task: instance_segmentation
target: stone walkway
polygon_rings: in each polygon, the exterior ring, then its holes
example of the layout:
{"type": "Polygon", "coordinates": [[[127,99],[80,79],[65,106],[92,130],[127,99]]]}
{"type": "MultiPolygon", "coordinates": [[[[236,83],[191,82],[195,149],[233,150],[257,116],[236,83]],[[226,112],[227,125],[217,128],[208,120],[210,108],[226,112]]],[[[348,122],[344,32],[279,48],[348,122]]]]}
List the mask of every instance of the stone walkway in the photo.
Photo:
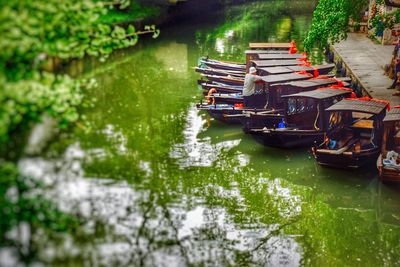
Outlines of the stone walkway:
{"type": "Polygon", "coordinates": [[[383,66],[390,63],[394,47],[393,45],[385,46],[376,44],[364,34],[349,33],[347,40],[341,42],[333,46],[333,51],[335,54],[335,62],[337,57],[343,61],[348,71],[346,72],[357,79],[366,94],[367,92],[371,97],[389,100],[392,105],[400,105],[400,97],[391,95],[396,91],[387,89],[392,83],[392,80],[387,76],[384,75],[383,66]]]}

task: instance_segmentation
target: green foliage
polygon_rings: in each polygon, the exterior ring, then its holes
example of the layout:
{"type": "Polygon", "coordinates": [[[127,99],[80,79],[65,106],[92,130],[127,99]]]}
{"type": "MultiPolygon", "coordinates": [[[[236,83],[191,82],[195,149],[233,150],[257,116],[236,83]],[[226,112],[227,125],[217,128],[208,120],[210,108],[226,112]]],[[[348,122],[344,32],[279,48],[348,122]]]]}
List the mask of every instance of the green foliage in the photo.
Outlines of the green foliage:
{"type": "Polygon", "coordinates": [[[123,10],[117,9],[112,9],[108,11],[106,15],[101,15],[99,21],[102,23],[109,24],[124,23],[128,23],[141,18],[146,18],[158,16],[160,12],[160,7],[144,6],[140,4],[133,1],[129,7],[123,10]]]}
{"type": "MultiPolygon", "coordinates": [[[[6,23],[0,23],[0,32],[2,32],[2,38],[0,45],[2,52],[0,56],[0,67],[5,70],[9,78],[22,78],[36,65],[31,65],[44,56],[64,59],[81,58],[87,54],[93,56],[106,56],[116,49],[132,46],[136,44],[138,37],[133,31],[128,36],[123,28],[99,23],[99,16],[107,14],[108,9],[103,2],[95,2],[91,0],[75,1],[59,1],[55,0],[37,1],[10,1],[3,5],[0,15],[0,19],[6,23]]],[[[120,7],[126,7],[124,0],[120,7]]]]}
{"type": "MultiPolygon", "coordinates": [[[[78,108],[83,102],[83,90],[93,87],[94,81],[75,80],[67,75],[58,75],[55,71],[58,64],[70,59],[81,58],[87,55],[105,58],[115,49],[125,48],[136,44],[140,33],[132,26],[125,28],[99,23],[99,17],[106,14],[110,8],[127,8],[131,0],[118,0],[111,2],[105,2],[93,0],[22,0],[18,1],[0,1],[0,30],[2,34],[0,40],[0,197],[0,232],[2,244],[8,231],[25,221],[33,228],[41,227],[53,231],[73,230],[79,221],[58,211],[50,201],[39,195],[33,193],[31,189],[39,189],[41,185],[29,178],[20,175],[15,165],[11,163],[3,163],[8,148],[15,138],[15,134],[29,130],[33,122],[39,122],[43,114],[47,114],[59,121],[59,126],[64,129],[71,123],[79,120],[78,108]]],[[[158,30],[151,26],[146,32],[158,34],[158,30]]]]}
{"type": "Polygon", "coordinates": [[[360,20],[360,15],[362,11],[368,4],[369,0],[320,0],[314,12],[311,28],[307,36],[304,41],[304,46],[306,51],[311,51],[314,46],[325,47],[329,42],[334,43],[346,38],[349,27],[349,19],[351,18],[356,21],[360,20]]]}
{"type": "Polygon", "coordinates": [[[93,56],[107,57],[113,50],[132,46],[137,43],[139,34],[146,33],[153,33],[155,38],[160,32],[153,26],[148,26],[145,32],[137,32],[132,24],[126,29],[119,26],[111,26],[99,22],[99,17],[107,14],[109,8],[125,8],[129,6],[130,0],[119,0],[109,3],[91,0],[62,0],[42,0],[36,1],[23,0],[3,2],[0,5],[0,31],[2,35],[0,42],[0,83],[0,144],[9,141],[12,131],[29,126],[30,122],[37,122],[43,113],[47,113],[59,120],[62,127],[78,119],[77,107],[82,103],[82,86],[85,82],[74,80],[65,75],[57,77],[44,71],[52,71],[59,62],[74,58],[81,58],[86,55],[93,56]]]}
{"type": "Polygon", "coordinates": [[[78,81],[71,79],[68,75],[58,76],[48,73],[41,75],[37,74],[31,79],[5,83],[0,95],[0,102],[3,103],[0,108],[0,143],[9,141],[9,133],[18,128],[29,127],[30,123],[39,121],[43,113],[45,113],[59,120],[61,127],[65,127],[68,123],[77,121],[78,117],[78,113],[77,106],[82,103],[82,97],[81,90],[82,86],[92,87],[94,80],[88,83],[82,84],[83,81],[78,81]]]}

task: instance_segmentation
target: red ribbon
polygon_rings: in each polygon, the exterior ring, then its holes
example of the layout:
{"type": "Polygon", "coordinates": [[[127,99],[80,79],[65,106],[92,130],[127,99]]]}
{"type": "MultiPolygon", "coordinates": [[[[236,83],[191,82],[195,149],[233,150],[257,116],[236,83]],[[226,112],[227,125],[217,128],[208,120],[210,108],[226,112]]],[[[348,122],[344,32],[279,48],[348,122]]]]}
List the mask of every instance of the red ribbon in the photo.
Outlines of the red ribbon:
{"type": "Polygon", "coordinates": [[[309,73],[305,70],[302,70],[294,73],[299,74],[310,76],[308,77],[313,77],[313,75],[309,73]]]}
{"type": "Polygon", "coordinates": [[[289,53],[292,54],[298,53],[296,52],[298,51],[296,45],[296,44],[294,40],[293,39],[290,43],[289,53]]]}
{"type": "Polygon", "coordinates": [[[306,52],[302,52],[301,55],[303,55],[303,58],[299,58],[296,60],[301,61],[305,61],[306,63],[307,59],[307,53],[306,52]]]}
{"type": "Polygon", "coordinates": [[[314,66],[309,66],[312,67],[314,70],[314,77],[318,77],[319,75],[319,73],[318,68],[317,68],[314,66]]]}

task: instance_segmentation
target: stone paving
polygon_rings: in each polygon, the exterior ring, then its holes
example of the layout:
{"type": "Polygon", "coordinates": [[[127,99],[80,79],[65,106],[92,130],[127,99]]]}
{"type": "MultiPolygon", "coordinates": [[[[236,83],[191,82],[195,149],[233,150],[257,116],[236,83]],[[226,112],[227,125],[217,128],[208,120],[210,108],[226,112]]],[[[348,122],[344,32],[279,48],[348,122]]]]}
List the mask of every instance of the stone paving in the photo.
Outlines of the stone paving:
{"type": "Polygon", "coordinates": [[[396,91],[394,90],[387,89],[393,82],[389,77],[384,75],[383,67],[391,61],[394,45],[384,46],[375,43],[364,34],[353,33],[349,33],[347,40],[341,42],[332,46],[332,49],[335,54],[335,62],[338,58],[343,61],[348,71],[347,73],[354,77],[360,84],[363,89],[364,93],[368,93],[371,97],[389,100],[392,105],[400,105],[400,97],[391,95],[396,91]]]}

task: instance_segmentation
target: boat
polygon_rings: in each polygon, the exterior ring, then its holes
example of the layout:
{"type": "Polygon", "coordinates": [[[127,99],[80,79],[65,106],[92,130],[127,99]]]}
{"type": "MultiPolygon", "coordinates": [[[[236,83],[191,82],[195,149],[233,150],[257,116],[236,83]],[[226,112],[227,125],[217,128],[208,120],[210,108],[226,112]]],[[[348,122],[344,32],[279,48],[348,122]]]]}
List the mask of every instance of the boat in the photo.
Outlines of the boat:
{"type": "Polygon", "coordinates": [[[243,86],[244,84],[244,77],[223,76],[218,75],[214,75],[202,74],[202,77],[206,78],[210,81],[220,83],[227,84],[225,85],[243,86]]]}
{"type": "MultiPolygon", "coordinates": [[[[334,78],[326,77],[321,78],[314,78],[309,80],[301,81],[297,81],[280,84],[275,85],[270,87],[268,101],[267,105],[271,108],[279,109],[284,107],[284,102],[281,96],[291,94],[302,92],[315,90],[320,88],[329,87],[333,88],[340,87],[349,87],[351,79],[349,78],[341,78],[341,80],[334,78]]],[[[253,111],[249,112],[243,113],[242,124],[244,133],[247,133],[249,129],[253,128],[276,127],[276,120],[271,120],[271,114],[265,115],[263,112],[253,111]]],[[[218,100],[222,103],[221,99],[218,100]]]]}
{"type": "MultiPolygon", "coordinates": [[[[311,75],[306,73],[293,73],[294,75],[287,74],[263,79],[265,88],[259,87],[258,91],[263,90],[261,89],[267,90],[269,86],[274,84],[281,83],[283,87],[290,86],[290,84],[281,82],[288,82],[302,80],[309,78],[311,82],[305,86],[311,86],[313,91],[319,87],[337,83],[338,82],[343,82],[336,79],[329,76],[319,76],[316,78],[311,78],[311,75]],[[306,77],[297,74],[309,75],[306,77]]],[[[203,95],[207,95],[210,97],[214,97],[219,100],[215,102],[220,104],[233,103],[243,103],[243,97],[236,94],[241,94],[243,90],[243,87],[239,87],[242,85],[236,85],[236,86],[224,84],[226,86],[221,88],[213,85],[214,84],[223,84],[216,82],[207,83],[201,84],[203,89],[206,90],[203,95]],[[211,95],[209,93],[211,89],[215,89],[217,91],[211,95]],[[234,97],[231,95],[234,94],[234,97]]],[[[293,91],[293,93],[300,91],[298,89],[297,91],[293,91]]],[[[346,78],[346,80],[350,80],[350,78],[346,78]]]]}
{"type": "Polygon", "coordinates": [[[381,152],[378,158],[377,163],[377,168],[378,166],[380,180],[384,182],[400,182],[400,159],[399,155],[400,151],[400,106],[396,106],[390,110],[383,120],[384,127],[384,131],[383,135],[381,152]]]}
{"type": "Polygon", "coordinates": [[[346,97],[350,97],[352,90],[348,88],[324,88],[320,89],[282,96],[284,103],[283,117],[280,123],[275,127],[250,128],[247,133],[251,134],[255,140],[265,146],[269,146],[285,148],[292,148],[297,147],[312,146],[315,142],[319,143],[324,140],[326,130],[328,129],[327,117],[325,109],[340,100],[346,97]]]}
{"type": "Polygon", "coordinates": [[[243,63],[225,61],[210,59],[204,57],[199,60],[199,67],[209,67],[215,69],[229,70],[238,71],[245,71],[246,69],[246,64],[241,64],[243,63]]]}
{"type": "Polygon", "coordinates": [[[383,119],[386,113],[387,101],[372,99],[365,97],[357,99],[345,99],[326,109],[328,115],[328,124],[327,134],[324,140],[319,140],[313,148],[313,153],[317,162],[321,165],[330,167],[356,169],[361,167],[369,163],[376,163],[381,147],[383,132],[383,119]]]}
{"type": "Polygon", "coordinates": [[[229,85],[222,83],[215,82],[202,80],[198,80],[199,85],[202,87],[204,96],[205,95],[208,95],[208,92],[212,89],[216,89],[218,93],[222,94],[226,93],[229,94],[242,93],[243,89],[243,86],[241,85],[237,86],[229,85]]]}
{"type": "MultiPolygon", "coordinates": [[[[217,96],[219,92],[217,88],[210,88],[207,95],[207,103],[196,104],[198,109],[207,111],[212,118],[228,123],[242,123],[245,131],[245,129],[256,125],[269,126],[276,125],[280,120],[283,115],[279,112],[283,111],[283,101],[281,100],[281,96],[287,94],[296,93],[307,88],[305,84],[289,83],[278,83],[276,84],[264,84],[256,89],[257,97],[256,102],[253,107],[244,108],[242,100],[237,94],[236,97],[230,96],[229,103],[222,101],[222,95],[215,98],[212,97],[216,92],[217,96]],[[253,116],[249,120],[249,116],[253,116]]],[[[315,89],[324,86],[336,84],[344,85],[344,83],[337,79],[326,77],[308,79],[311,82],[306,84],[311,88],[315,89]]]]}
{"type": "MultiPolygon", "coordinates": [[[[262,78],[262,82],[265,86],[267,88],[272,84],[287,82],[301,80],[306,80],[314,77],[313,76],[312,74],[305,72],[301,72],[303,73],[290,73],[275,75],[265,76],[261,76],[262,78]]],[[[212,75],[202,74],[203,75],[201,76],[206,78],[210,81],[221,83],[229,85],[242,86],[244,85],[244,78],[240,78],[224,76],[212,75]]]]}
{"type": "Polygon", "coordinates": [[[206,96],[211,89],[216,89],[218,93],[228,93],[226,94],[235,93],[242,93],[243,89],[243,86],[241,85],[237,86],[229,85],[222,83],[215,82],[202,80],[198,80],[199,85],[202,87],[204,96],[205,94],[206,96]]]}
{"type": "Polygon", "coordinates": [[[228,76],[236,77],[240,78],[244,78],[246,73],[245,72],[244,70],[242,71],[227,70],[210,68],[208,67],[196,67],[194,68],[196,72],[209,75],[228,76]]]}

